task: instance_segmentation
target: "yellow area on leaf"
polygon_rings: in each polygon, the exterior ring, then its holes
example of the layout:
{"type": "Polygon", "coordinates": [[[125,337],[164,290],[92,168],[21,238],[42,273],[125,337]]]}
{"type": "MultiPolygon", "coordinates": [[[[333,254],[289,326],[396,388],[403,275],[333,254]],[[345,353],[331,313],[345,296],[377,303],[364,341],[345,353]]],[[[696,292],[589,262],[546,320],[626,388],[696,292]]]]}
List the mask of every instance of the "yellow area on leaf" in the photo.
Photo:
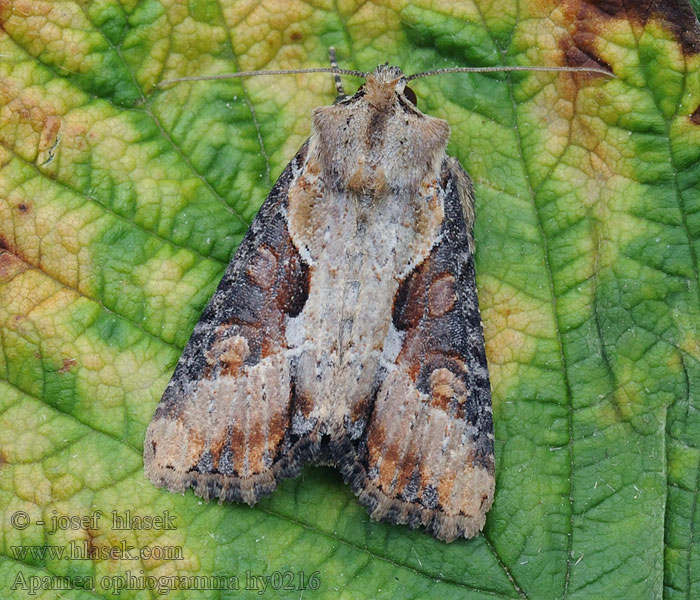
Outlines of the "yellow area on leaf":
{"type": "Polygon", "coordinates": [[[93,28],[78,3],[64,2],[43,2],[39,0],[4,0],[0,5],[0,14],[4,20],[3,28],[31,54],[35,56],[40,55],[48,62],[61,64],[62,70],[74,73],[86,73],[96,66],[97,57],[91,54],[93,48],[101,43],[102,37],[93,28]]]}
{"type": "Polygon", "coordinates": [[[492,391],[495,398],[505,397],[507,386],[517,379],[515,375],[520,365],[529,364],[535,355],[537,344],[537,337],[553,337],[551,313],[543,305],[526,294],[488,275],[479,277],[479,294],[487,356],[490,372],[492,391]]]}

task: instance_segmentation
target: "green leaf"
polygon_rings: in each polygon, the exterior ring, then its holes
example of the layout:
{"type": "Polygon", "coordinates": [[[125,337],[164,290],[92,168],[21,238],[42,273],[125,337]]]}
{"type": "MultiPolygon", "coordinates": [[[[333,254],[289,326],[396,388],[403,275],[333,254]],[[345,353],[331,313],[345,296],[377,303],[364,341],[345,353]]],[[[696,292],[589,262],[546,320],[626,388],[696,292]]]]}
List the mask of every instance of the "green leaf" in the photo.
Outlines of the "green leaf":
{"type": "Polygon", "coordinates": [[[376,4],[149,0],[72,2],[0,0],[0,597],[25,598],[33,586],[37,598],[152,598],[174,587],[168,598],[230,599],[261,596],[295,598],[698,598],[700,593],[700,32],[689,3],[422,2],[376,4]],[[333,78],[319,74],[154,86],[173,77],[254,69],[324,66],[332,44],[343,67],[368,70],[388,60],[408,73],[451,65],[608,65],[618,78],[590,74],[516,73],[446,75],[415,81],[421,110],[448,120],[453,130],[449,148],[475,180],[478,285],[493,390],[497,471],[496,499],[482,536],[447,544],[402,526],[373,523],[334,470],[310,468],[255,507],[209,503],[157,489],[142,475],[143,435],[177,359],[230,257],[275,179],[309,133],[311,107],[333,102],[333,78]],[[112,513],[169,518],[174,528],[113,529],[112,513]],[[58,555],[59,549],[88,552],[85,561],[58,555]]]}

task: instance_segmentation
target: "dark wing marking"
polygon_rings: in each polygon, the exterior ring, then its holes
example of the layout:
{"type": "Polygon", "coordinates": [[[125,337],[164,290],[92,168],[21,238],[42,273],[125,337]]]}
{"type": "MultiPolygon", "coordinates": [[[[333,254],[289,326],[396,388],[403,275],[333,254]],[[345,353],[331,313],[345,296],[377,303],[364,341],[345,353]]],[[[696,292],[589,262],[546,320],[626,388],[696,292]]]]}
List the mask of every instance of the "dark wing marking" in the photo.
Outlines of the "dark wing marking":
{"type": "Polygon", "coordinates": [[[449,541],[463,535],[470,538],[484,526],[485,515],[493,500],[494,482],[493,431],[490,390],[481,323],[476,294],[471,232],[473,217],[471,186],[467,175],[454,158],[444,161],[441,175],[445,215],[438,240],[427,257],[401,283],[395,297],[392,336],[401,340],[401,349],[394,363],[387,366],[375,398],[370,420],[362,440],[350,450],[348,441],[336,453],[336,460],[346,480],[374,518],[415,526],[424,525],[436,537],[449,541]]]}
{"type": "Polygon", "coordinates": [[[303,169],[307,148],[306,143],[286,168],[265,201],[196,326],[148,428],[144,450],[145,473],[155,484],[179,492],[193,486],[197,495],[253,503],[274,489],[278,478],[294,476],[299,471],[307,449],[302,435],[293,435],[290,421],[294,411],[294,375],[285,335],[285,321],[301,312],[308,294],[309,270],[289,236],[286,212],[289,188],[295,173],[303,169]]]}

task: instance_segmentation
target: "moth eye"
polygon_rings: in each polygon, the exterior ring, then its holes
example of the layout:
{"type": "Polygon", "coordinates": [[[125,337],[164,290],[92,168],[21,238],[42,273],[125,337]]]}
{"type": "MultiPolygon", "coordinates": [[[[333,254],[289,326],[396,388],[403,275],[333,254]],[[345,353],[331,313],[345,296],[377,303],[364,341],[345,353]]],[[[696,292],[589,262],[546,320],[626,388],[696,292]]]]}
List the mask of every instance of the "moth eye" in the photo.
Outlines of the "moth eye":
{"type": "Polygon", "coordinates": [[[404,95],[413,105],[417,105],[417,98],[415,92],[409,87],[407,85],[404,89],[404,95]]]}

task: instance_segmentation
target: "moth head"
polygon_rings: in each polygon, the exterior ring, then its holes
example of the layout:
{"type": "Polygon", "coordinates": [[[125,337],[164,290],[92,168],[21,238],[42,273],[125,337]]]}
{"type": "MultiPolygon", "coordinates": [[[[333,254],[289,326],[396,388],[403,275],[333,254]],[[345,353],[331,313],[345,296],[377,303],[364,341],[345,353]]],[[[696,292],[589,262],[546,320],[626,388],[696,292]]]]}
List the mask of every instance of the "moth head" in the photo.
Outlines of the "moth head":
{"type": "Polygon", "coordinates": [[[386,64],[377,66],[373,72],[366,75],[366,81],[353,96],[339,100],[348,102],[355,101],[361,98],[377,110],[382,111],[390,110],[397,104],[411,112],[421,113],[416,109],[417,99],[415,92],[408,86],[406,77],[400,67],[392,66],[386,64]]]}

